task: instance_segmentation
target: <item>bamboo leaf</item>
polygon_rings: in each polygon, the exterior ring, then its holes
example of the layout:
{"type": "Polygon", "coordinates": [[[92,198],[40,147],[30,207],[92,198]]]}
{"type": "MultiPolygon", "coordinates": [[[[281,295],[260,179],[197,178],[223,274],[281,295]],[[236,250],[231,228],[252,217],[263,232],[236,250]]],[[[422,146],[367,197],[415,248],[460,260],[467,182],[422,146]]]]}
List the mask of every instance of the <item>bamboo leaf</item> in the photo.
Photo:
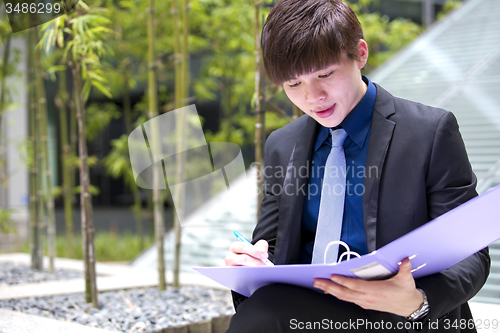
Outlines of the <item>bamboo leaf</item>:
{"type": "Polygon", "coordinates": [[[96,81],[92,81],[92,85],[95,87],[105,95],[109,98],[110,98],[111,100],[112,96],[108,89],[105,87],[100,83],[96,81]]]}
{"type": "MultiPolygon", "coordinates": [[[[100,194],[100,190],[97,186],[91,185],[89,185],[89,191],[92,196],[96,196],[100,194]]],[[[76,194],[80,194],[81,192],[81,186],[76,186],[74,190],[75,195],[76,194]]]]}
{"type": "Polygon", "coordinates": [[[87,80],[84,85],[82,89],[81,95],[83,96],[85,102],[87,101],[89,96],[91,87],[91,83],[90,80],[87,80]]]}

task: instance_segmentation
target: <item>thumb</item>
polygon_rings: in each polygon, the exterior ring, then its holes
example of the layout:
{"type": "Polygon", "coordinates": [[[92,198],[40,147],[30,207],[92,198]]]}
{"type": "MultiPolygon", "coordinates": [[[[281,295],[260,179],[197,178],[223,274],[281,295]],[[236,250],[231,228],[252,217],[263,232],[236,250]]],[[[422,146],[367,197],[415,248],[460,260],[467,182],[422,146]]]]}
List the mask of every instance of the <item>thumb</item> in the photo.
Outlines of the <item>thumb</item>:
{"type": "Polygon", "coordinates": [[[398,275],[402,274],[403,275],[407,275],[407,274],[411,275],[412,267],[411,262],[409,258],[405,258],[401,263],[401,266],[400,264],[398,275]]]}
{"type": "Polygon", "coordinates": [[[264,252],[267,252],[268,250],[268,242],[266,240],[262,239],[255,244],[255,246],[260,250],[264,252]]]}

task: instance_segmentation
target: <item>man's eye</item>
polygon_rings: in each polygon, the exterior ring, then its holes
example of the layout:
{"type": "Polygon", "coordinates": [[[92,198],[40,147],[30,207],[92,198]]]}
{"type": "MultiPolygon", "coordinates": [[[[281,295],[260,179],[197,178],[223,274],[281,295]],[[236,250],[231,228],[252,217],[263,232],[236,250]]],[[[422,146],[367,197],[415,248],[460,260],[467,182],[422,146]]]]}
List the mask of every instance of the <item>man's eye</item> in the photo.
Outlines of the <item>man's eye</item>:
{"type": "Polygon", "coordinates": [[[299,82],[296,83],[288,86],[291,88],[296,87],[301,83],[299,82]]]}
{"type": "Polygon", "coordinates": [[[332,73],[333,75],[333,71],[330,72],[326,74],[318,76],[321,78],[326,78],[330,76],[331,76],[332,73]]]}

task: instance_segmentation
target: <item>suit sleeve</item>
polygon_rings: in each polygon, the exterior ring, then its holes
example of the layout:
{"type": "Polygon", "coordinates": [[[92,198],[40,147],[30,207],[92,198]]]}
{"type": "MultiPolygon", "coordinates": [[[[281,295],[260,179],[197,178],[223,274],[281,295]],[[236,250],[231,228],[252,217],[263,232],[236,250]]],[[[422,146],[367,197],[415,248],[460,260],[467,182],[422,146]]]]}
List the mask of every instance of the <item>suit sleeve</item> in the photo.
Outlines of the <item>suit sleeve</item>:
{"type": "MultiPolygon", "coordinates": [[[[457,122],[452,113],[446,112],[439,121],[435,133],[426,181],[426,185],[429,219],[433,219],[469,200],[477,195],[475,188],[476,184],[476,178],[471,168],[462,138],[459,131],[457,122]]],[[[451,311],[472,298],[481,288],[487,279],[490,268],[490,260],[488,249],[485,248],[442,272],[421,278],[416,279],[417,287],[425,291],[430,305],[430,312],[428,317],[432,322],[445,316],[451,311]]]]}
{"type": "MultiPolygon", "coordinates": [[[[263,178],[263,198],[260,204],[260,210],[257,224],[254,230],[252,242],[254,244],[261,239],[265,239],[269,244],[269,260],[273,261],[278,226],[279,212],[279,193],[283,183],[282,175],[284,175],[283,167],[279,164],[278,157],[274,154],[269,155],[268,150],[273,146],[274,136],[272,132],[266,141],[264,149],[264,168],[260,174],[263,178]]],[[[247,297],[232,291],[233,302],[236,312],[238,307],[247,297]]]]}

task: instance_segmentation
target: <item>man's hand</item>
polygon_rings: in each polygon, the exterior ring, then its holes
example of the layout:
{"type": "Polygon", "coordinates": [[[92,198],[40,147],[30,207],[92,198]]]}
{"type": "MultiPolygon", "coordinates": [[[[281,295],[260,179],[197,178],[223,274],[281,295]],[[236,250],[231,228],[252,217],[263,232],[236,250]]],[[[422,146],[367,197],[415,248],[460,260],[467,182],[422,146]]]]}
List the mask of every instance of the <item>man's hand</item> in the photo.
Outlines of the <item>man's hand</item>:
{"type": "Polygon", "coordinates": [[[422,293],[416,289],[415,282],[411,273],[411,265],[410,261],[407,257],[400,266],[399,271],[396,275],[386,280],[376,281],[367,281],[336,275],[331,275],[331,281],[326,279],[315,279],[314,283],[314,287],[334,296],[341,300],[353,303],[365,309],[387,312],[406,317],[410,315],[415,311],[423,304],[424,300],[422,293]]]}
{"type": "Polygon", "coordinates": [[[229,254],[225,258],[225,262],[226,266],[266,266],[266,264],[259,259],[268,259],[268,241],[261,239],[253,246],[247,243],[237,241],[232,243],[229,248],[229,254]]]}

